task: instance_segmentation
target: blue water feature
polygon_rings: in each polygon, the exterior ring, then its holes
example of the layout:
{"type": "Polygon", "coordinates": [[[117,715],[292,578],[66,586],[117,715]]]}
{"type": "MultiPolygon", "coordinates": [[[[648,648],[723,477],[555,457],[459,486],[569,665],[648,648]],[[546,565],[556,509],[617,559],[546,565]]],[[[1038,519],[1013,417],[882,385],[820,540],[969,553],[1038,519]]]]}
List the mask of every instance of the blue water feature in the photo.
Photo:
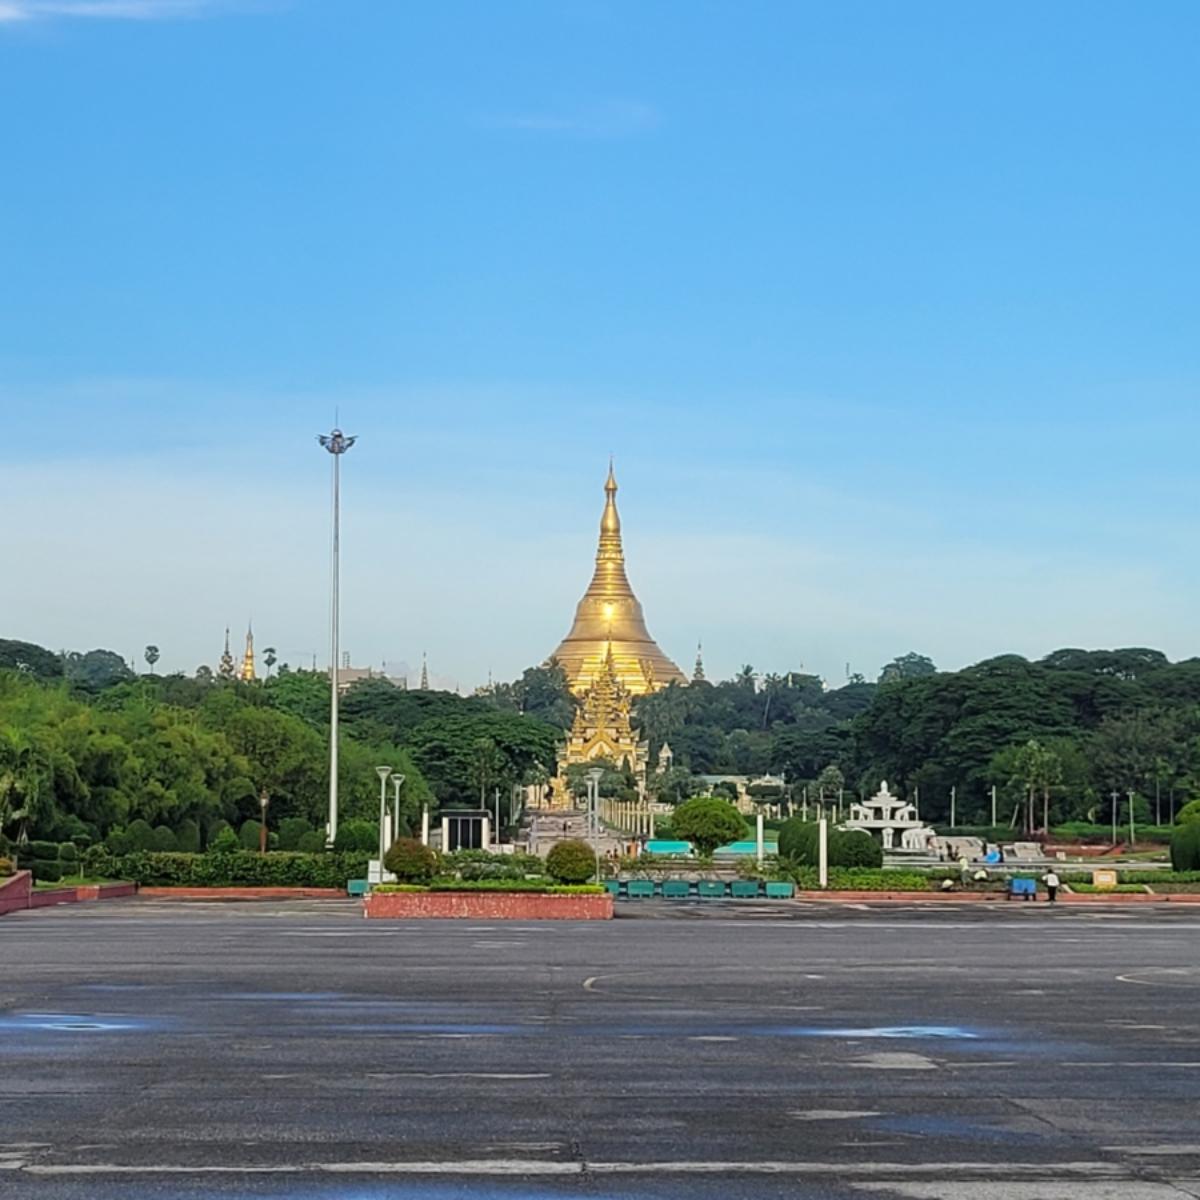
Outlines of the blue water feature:
{"type": "Polygon", "coordinates": [[[649,853],[661,855],[690,855],[692,851],[692,846],[690,842],[679,840],[652,839],[647,841],[645,849],[649,853]]]}
{"type": "MultiPolygon", "coordinates": [[[[645,849],[649,853],[661,855],[691,855],[693,851],[692,843],[682,840],[652,839],[647,841],[645,849]]],[[[718,848],[715,855],[740,856],[754,856],[757,852],[757,843],[753,840],[740,840],[718,848]]],[[[777,843],[770,840],[764,840],[764,851],[773,854],[777,852],[777,843]]]]}

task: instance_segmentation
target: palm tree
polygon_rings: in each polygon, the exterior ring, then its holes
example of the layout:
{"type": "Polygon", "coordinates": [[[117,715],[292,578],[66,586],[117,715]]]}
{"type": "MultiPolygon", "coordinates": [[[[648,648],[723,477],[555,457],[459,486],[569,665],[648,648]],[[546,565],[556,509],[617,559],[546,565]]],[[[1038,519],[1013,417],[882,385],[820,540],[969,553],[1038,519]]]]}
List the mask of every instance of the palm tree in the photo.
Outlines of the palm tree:
{"type": "Polygon", "coordinates": [[[263,656],[264,662],[267,668],[267,677],[270,677],[271,671],[277,661],[277,650],[273,647],[266,647],[263,652],[263,656]]]}
{"type": "Polygon", "coordinates": [[[152,675],[154,672],[154,667],[160,657],[160,653],[159,649],[156,645],[150,644],[145,647],[144,656],[152,675]]]}

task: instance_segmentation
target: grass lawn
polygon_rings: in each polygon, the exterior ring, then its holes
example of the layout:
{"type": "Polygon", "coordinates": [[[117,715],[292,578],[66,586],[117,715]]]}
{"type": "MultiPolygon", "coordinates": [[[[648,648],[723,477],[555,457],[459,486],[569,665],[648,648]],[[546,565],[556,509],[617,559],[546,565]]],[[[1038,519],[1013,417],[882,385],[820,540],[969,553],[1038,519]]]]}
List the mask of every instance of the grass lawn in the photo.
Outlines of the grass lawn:
{"type": "Polygon", "coordinates": [[[56,882],[34,882],[34,890],[51,890],[118,882],[107,878],[96,878],[85,876],[72,876],[63,878],[56,882]]]}

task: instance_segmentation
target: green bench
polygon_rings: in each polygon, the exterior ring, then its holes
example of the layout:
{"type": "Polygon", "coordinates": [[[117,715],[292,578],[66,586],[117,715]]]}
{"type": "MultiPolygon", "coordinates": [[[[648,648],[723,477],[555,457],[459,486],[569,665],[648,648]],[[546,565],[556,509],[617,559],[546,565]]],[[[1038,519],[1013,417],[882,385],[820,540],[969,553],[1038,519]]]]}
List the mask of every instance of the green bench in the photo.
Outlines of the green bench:
{"type": "Polygon", "coordinates": [[[614,898],[619,897],[621,890],[621,883],[617,880],[605,880],[603,885],[608,893],[612,895],[614,898]]]}
{"type": "Polygon", "coordinates": [[[793,897],[794,893],[794,886],[791,882],[782,881],[778,882],[766,882],[766,897],[769,899],[789,899],[793,897]]]}
{"type": "Polygon", "coordinates": [[[357,879],[348,881],[346,887],[347,894],[351,897],[363,897],[369,892],[369,884],[367,880],[357,879]]]}
{"type": "Polygon", "coordinates": [[[661,894],[664,898],[685,899],[690,897],[691,892],[689,882],[685,880],[664,880],[661,886],[661,894]]]}
{"type": "Polygon", "coordinates": [[[654,896],[654,883],[650,880],[629,880],[626,886],[626,896],[631,899],[638,898],[649,898],[654,896]]]}
{"type": "Polygon", "coordinates": [[[757,899],[760,893],[758,881],[746,880],[736,880],[731,883],[731,896],[735,899],[757,899]]]}
{"type": "Polygon", "coordinates": [[[714,880],[700,880],[697,885],[697,893],[700,898],[724,898],[726,894],[726,889],[724,881],[714,880]]]}

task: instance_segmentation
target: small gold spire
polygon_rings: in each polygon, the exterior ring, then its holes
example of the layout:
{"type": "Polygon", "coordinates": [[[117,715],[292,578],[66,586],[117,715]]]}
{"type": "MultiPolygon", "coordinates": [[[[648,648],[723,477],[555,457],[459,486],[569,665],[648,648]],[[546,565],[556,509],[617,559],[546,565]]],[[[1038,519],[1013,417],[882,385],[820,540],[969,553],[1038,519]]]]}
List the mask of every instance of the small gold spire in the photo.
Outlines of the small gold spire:
{"type": "Polygon", "coordinates": [[[252,682],[256,680],[255,660],[252,625],[248,622],[244,655],[238,676],[242,682],[252,682]]]}

